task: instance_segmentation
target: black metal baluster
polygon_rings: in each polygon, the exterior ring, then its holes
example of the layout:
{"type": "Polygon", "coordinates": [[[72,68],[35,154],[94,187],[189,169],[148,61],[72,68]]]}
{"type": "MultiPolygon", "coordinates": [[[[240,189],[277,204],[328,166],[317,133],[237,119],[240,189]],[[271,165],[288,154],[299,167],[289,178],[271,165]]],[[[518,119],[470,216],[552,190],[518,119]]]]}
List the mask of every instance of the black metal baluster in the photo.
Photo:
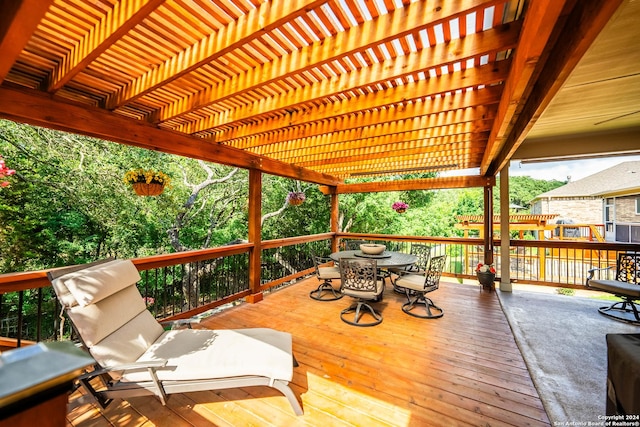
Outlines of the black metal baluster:
{"type": "Polygon", "coordinates": [[[43,290],[42,288],[38,288],[38,301],[37,308],[36,331],[36,341],[39,342],[41,341],[41,337],[42,315],[42,308],[43,294],[43,290]]]}
{"type": "Polygon", "coordinates": [[[17,338],[17,342],[16,346],[21,348],[22,331],[23,313],[24,291],[19,291],[18,294],[19,298],[18,300],[17,327],[17,332],[16,330],[17,338]]]}

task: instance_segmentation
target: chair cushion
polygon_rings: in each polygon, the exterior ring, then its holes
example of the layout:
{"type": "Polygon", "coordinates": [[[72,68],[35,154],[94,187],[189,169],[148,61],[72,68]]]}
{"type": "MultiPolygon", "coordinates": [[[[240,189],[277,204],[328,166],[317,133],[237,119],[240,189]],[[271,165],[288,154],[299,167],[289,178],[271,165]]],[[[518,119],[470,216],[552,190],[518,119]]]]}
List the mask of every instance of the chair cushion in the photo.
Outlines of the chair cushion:
{"type": "Polygon", "coordinates": [[[384,282],[380,280],[376,280],[376,291],[361,291],[353,289],[346,288],[342,288],[342,294],[355,298],[370,300],[376,299],[384,290],[384,282]]]}
{"type": "Polygon", "coordinates": [[[341,278],[340,271],[338,267],[319,267],[318,270],[318,278],[323,280],[328,279],[339,279],[341,278]]]}
{"type": "Polygon", "coordinates": [[[109,262],[101,264],[62,276],[55,280],[57,287],[60,292],[56,292],[60,297],[62,303],[69,307],[74,306],[73,300],[69,298],[69,293],[78,305],[85,306],[99,301],[131,285],[136,283],[141,279],[138,271],[134,264],[129,260],[114,260],[109,262]]]}
{"type": "Polygon", "coordinates": [[[620,281],[612,280],[589,280],[588,287],[619,295],[620,294],[635,298],[640,298],[640,285],[620,281]]]}
{"type": "Polygon", "coordinates": [[[89,306],[74,306],[66,312],[78,331],[84,342],[88,346],[93,346],[146,310],[145,304],[140,294],[135,285],[131,285],[109,297],[89,306]]]}
{"type": "MultiPolygon", "coordinates": [[[[257,328],[253,329],[223,330],[186,329],[166,331],[137,361],[168,360],[167,366],[157,371],[159,380],[175,380],[180,381],[213,379],[257,375],[280,380],[291,381],[293,374],[292,339],[291,334],[266,328],[257,328]]],[[[147,372],[134,372],[123,375],[122,381],[145,381],[150,378],[147,372]]]]}
{"type": "Polygon", "coordinates": [[[425,287],[425,280],[426,280],[424,275],[412,274],[409,274],[402,276],[395,281],[395,285],[405,288],[417,291],[422,291],[425,287]]]}
{"type": "Polygon", "coordinates": [[[138,315],[117,329],[111,334],[89,349],[90,353],[99,364],[105,367],[135,362],[164,332],[162,326],[157,322],[149,311],[145,310],[138,315]]]}

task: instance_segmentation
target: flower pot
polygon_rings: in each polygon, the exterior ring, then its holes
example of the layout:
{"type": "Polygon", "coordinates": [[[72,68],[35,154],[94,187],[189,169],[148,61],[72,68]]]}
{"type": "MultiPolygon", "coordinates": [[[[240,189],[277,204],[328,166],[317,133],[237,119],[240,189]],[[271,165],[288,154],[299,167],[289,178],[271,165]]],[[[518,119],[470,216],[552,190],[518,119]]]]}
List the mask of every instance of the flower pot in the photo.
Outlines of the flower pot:
{"type": "Polygon", "coordinates": [[[495,278],[495,273],[487,272],[477,272],[477,278],[480,284],[484,287],[492,287],[494,286],[495,278]]]}
{"type": "Polygon", "coordinates": [[[406,212],[406,209],[404,208],[399,208],[395,210],[397,211],[396,212],[401,214],[406,212]]]}
{"type": "Polygon", "coordinates": [[[305,200],[297,199],[291,199],[291,197],[288,201],[290,205],[296,206],[301,205],[304,201],[305,200]]]}
{"type": "Polygon", "coordinates": [[[137,195],[146,196],[156,196],[162,193],[164,189],[164,185],[157,183],[151,183],[139,182],[137,183],[133,183],[132,186],[137,195]]]}

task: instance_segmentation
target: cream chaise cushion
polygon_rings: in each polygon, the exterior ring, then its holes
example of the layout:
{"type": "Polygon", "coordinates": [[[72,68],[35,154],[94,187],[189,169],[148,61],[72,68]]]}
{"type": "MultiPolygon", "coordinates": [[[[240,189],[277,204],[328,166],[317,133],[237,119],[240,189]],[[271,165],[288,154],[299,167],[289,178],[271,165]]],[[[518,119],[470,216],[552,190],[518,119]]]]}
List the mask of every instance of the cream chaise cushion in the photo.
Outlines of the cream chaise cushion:
{"type": "Polygon", "coordinates": [[[92,355],[100,365],[107,366],[135,362],[158,338],[165,331],[149,312],[136,286],[140,276],[134,264],[128,260],[114,260],[61,276],[52,282],[58,296],[62,303],[68,307],[67,313],[92,355]]]}
{"type": "Polygon", "coordinates": [[[114,260],[79,271],[67,274],[57,279],[61,287],[63,298],[67,307],[74,306],[69,299],[70,293],[73,297],[79,306],[86,306],[92,303],[96,303],[109,296],[141,280],[138,270],[132,262],[128,260],[114,260]],[[63,291],[66,288],[68,292],[63,291]]]}
{"type": "MultiPolygon", "coordinates": [[[[171,380],[177,381],[239,377],[253,375],[263,376],[269,378],[291,381],[293,373],[292,339],[289,333],[263,328],[234,330],[214,330],[194,329],[166,331],[137,361],[168,360],[166,367],[158,369],[157,374],[160,381],[171,380]]],[[[148,372],[140,372],[126,373],[121,380],[126,381],[141,381],[149,379],[148,372]]]]}
{"type": "Polygon", "coordinates": [[[98,343],[90,347],[89,350],[94,359],[103,366],[112,366],[134,362],[161,336],[164,331],[161,325],[157,322],[149,311],[145,310],[138,315],[113,331],[113,332],[98,343]]]}
{"type": "MultiPolygon", "coordinates": [[[[165,331],[148,310],[136,286],[141,277],[132,262],[127,260],[115,260],[62,276],[55,281],[56,292],[69,308],[67,312],[92,355],[100,365],[105,367],[152,360],[167,360],[167,365],[156,372],[161,381],[179,381],[222,379],[235,377],[258,376],[287,381],[291,381],[293,373],[292,334],[265,328],[230,330],[198,330],[186,329],[165,331]]],[[[145,371],[125,372],[119,380],[137,382],[150,380],[149,372],[145,371]]],[[[119,372],[111,374],[119,378],[119,372]]]]}

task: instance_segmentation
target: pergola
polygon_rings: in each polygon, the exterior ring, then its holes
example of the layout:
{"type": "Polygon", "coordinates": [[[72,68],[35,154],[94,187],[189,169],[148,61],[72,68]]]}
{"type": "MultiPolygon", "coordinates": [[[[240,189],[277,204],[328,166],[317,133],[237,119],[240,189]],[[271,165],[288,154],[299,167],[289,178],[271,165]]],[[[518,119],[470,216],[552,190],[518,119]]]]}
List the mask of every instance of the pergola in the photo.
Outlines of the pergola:
{"type": "MultiPolygon", "coordinates": [[[[9,0],[0,1],[0,118],[97,137],[111,141],[250,169],[250,238],[259,249],[253,251],[259,262],[261,173],[318,183],[332,199],[332,231],[337,231],[338,193],[469,187],[485,187],[485,218],[492,218],[491,193],[498,172],[506,181],[509,161],[577,157],[640,152],[640,50],[636,48],[640,33],[640,2],[629,0],[463,0],[459,1],[351,0],[9,0]],[[428,172],[457,172],[457,176],[403,180],[403,175],[428,172]],[[372,177],[376,182],[352,183],[349,178],[372,177]]],[[[485,232],[487,253],[491,257],[491,232],[485,232]]]]}

